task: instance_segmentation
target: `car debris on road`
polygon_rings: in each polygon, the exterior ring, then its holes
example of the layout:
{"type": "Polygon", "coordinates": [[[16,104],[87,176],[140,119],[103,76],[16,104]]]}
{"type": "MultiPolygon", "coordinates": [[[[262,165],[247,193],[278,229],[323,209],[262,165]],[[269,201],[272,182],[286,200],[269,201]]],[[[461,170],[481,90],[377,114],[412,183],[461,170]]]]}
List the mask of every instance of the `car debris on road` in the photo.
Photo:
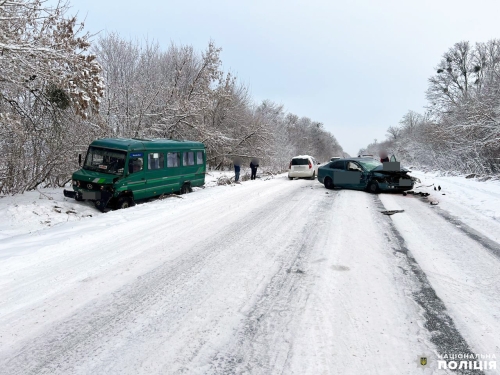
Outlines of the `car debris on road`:
{"type": "Polygon", "coordinates": [[[386,211],[381,211],[382,214],[387,215],[394,215],[392,214],[404,212],[404,210],[388,210],[386,211]]]}

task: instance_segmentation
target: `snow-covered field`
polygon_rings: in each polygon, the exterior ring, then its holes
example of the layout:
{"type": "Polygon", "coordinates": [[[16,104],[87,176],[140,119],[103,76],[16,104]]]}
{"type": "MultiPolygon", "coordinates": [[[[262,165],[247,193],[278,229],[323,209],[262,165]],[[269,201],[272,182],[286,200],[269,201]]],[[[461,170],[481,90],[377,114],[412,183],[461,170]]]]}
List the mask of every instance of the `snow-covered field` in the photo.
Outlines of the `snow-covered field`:
{"type": "MultiPolygon", "coordinates": [[[[218,172],[210,172],[206,187],[187,195],[143,203],[129,209],[100,213],[91,204],[62,197],[62,189],[48,189],[0,199],[0,374],[152,374],[387,374],[454,373],[437,368],[438,354],[476,353],[500,357],[500,182],[438,176],[434,174],[414,172],[423,182],[414,190],[431,193],[429,198],[342,190],[329,191],[316,181],[289,180],[283,175],[217,187],[218,172]],[[417,359],[423,355],[429,357],[429,369],[419,368],[417,359]],[[381,215],[380,210],[405,210],[392,216],[381,215]]],[[[485,374],[496,374],[498,370],[484,370],[485,374]]]]}

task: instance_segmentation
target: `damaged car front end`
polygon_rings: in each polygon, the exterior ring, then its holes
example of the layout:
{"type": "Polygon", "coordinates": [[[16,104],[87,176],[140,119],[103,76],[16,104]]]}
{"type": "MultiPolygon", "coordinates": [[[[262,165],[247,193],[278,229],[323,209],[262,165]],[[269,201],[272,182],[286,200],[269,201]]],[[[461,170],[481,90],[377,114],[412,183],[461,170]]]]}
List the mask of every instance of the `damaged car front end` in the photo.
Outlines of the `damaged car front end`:
{"type": "MultiPolygon", "coordinates": [[[[72,183],[73,191],[68,190],[64,190],[64,197],[73,198],[78,201],[88,200],[93,201],[96,208],[104,212],[105,208],[112,206],[116,203],[116,197],[115,184],[124,177],[124,168],[127,155],[125,151],[90,146],[87,153],[84,164],[81,169],[73,173],[72,178],[72,183]]],[[[79,164],[81,164],[81,157],[79,157],[79,164]]]]}
{"type": "Polygon", "coordinates": [[[400,166],[400,162],[387,162],[381,163],[370,171],[369,172],[369,177],[367,181],[366,189],[371,192],[386,191],[401,192],[413,189],[415,183],[419,181],[416,177],[409,175],[411,171],[406,168],[400,166]]]}
{"type": "Polygon", "coordinates": [[[107,176],[99,176],[95,173],[89,173],[83,169],[74,173],[72,181],[73,191],[68,190],[64,190],[64,197],[73,198],[78,201],[89,200],[94,202],[95,207],[102,211],[109,205],[113,199],[115,191],[114,192],[113,184],[119,178],[111,178],[107,176]]]}
{"type": "Polygon", "coordinates": [[[396,192],[403,192],[413,188],[418,179],[408,174],[409,170],[400,166],[399,162],[389,162],[383,163],[372,158],[361,157],[359,158],[353,158],[337,160],[319,168],[318,173],[318,181],[324,184],[327,189],[339,188],[343,188],[359,190],[365,190],[374,193],[381,191],[396,192]]]}

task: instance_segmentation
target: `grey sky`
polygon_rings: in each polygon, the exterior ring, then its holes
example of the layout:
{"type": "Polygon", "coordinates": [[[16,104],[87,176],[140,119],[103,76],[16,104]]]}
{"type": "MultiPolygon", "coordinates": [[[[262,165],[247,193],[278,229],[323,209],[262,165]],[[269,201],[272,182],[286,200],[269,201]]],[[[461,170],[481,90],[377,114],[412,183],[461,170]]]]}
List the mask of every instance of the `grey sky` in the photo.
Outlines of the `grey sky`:
{"type": "Polygon", "coordinates": [[[91,32],[115,31],[125,38],[157,40],[165,49],[171,42],[192,45],[200,51],[205,49],[210,39],[223,49],[221,56],[225,69],[234,72],[251,90],[252,96],[257,102],[268,99],[284,105],[287,111],[323,123],[328,131],[333,133],[346,152],[352,155],[375,139],[384,140],[387,127],[397,124],[403,115],[410,109],[420,112],[424,111],[427,80],[432,74],[443,53],[459,41],[481,42],[500,37],[498,18],[500,11],[500,0],[420,0],[416,1],[394,0],[304,1],[294,0],[278,1],[266,0],[239,1],[219,0],[191,1],[150,0],[70,0],[73,14],[78,12],[80,21],[86,17],[85,28],[91,32]]]}

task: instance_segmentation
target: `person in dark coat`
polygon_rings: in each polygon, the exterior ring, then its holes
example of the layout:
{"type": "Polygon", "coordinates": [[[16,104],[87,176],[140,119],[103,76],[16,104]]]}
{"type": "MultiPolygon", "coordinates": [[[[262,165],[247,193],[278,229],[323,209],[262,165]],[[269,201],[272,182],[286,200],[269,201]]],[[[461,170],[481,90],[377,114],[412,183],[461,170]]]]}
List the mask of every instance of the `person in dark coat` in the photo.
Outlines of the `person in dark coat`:
{"type": "Polygon", "coordinates": [[[240,172],[241,159],[238,157],[237,157],[233,159],[234,168],[235,172],[235,182],[239,182],[240,172]]]}
{"type": "Polygon", "coordinates": [[[255,180],[257,171],[258,166],[259,168],[258,159],[253,158],[250,164],[251,172],[251,180],[255,180]]]}
{"type": "Polygon", "coordinates": [[[235,182],[238,182],[239,181],[240,171],[240,165],[236,165],[235,163],[234,167],[235,171],[235,182]]]}
{"type": "Polygon", "coordinates": [[[379,155],[380,155],[380,162],[382,163],[386,162],[390,162],[389,161],[388,153],[385,151],[381,151],[379,155]]]}

